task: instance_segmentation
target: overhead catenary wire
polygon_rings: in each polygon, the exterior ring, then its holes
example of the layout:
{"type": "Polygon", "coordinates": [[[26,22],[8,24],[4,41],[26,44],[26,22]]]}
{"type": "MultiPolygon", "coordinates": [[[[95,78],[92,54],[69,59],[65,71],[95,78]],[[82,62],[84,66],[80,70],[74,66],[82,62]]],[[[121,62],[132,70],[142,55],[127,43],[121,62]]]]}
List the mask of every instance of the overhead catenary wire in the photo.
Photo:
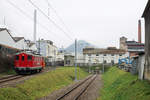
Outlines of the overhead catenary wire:
{"type": "Polygon", "coordinates": [[[45,14],[41,9],[30,0],[28,0],[31,4],[32,5],[42,14],[52,23],[60,30],[71,40],[72,40],[74,39],[70,36],[69,36],[67,32],[66,32],[58,25],[51,19],[50,18],[50,17],[45,14]]]}
{"type": "MultiPolygon", "coordinates": [[[[67,29],[67,31],[73,34],[73,32],[69,29],[63,20],[57,12],[54,7],[52,6],[51,3],[49,2],[49,0],[45,0],[49,7],[50,8],[54,11],[58,18],[59,18],[60,21],[64,26],[67,29]]],[[[48,11],[48,15],[49,15],[49,11],[48,11]]],[[[48,9],[49,10],[49,9],[48,9]]]]}
{"type": "MultiPolygon", "coordinates": [[[[10,5],[12,5],[14,8],[16,8],[19,12],[26,16],[27,18],[29,18],[30,20],[33,21],[33,18],[24,11],[16,5],[14,3],[10,2],[10,0],[6,0],[10,5]]],[[[56,35],[56,34],[49,30],[48,28],[44,26],[44,25],[37,21],[37,24],[40,25],[42,28],[46,29],[47,31],[56,35]]],[[[48,33],[45,34],[50,35],[48,33]]],[[[12,1],[12,0],[11,0],[12,1]]],[[[51,35],[52,36],[52,35],[51,35]]]]}

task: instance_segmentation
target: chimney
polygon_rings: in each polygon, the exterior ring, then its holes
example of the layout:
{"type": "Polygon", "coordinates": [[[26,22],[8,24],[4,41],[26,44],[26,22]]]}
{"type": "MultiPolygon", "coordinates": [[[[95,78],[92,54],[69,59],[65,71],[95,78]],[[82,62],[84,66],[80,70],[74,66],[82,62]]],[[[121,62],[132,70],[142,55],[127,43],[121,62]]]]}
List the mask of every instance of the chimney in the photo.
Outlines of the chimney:
{"type": "Polygon", "coordinates": [[[138,42],[141,43],[142,42],[141,39],[141,20],[139,20],[138,23],[138,42]]]}

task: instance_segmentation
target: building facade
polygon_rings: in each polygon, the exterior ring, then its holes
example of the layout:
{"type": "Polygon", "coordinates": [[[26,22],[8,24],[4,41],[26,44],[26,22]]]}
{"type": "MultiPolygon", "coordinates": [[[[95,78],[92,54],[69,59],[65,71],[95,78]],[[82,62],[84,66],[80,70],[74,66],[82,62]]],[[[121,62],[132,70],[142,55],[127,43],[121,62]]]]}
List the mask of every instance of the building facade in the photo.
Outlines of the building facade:
{"type": "Polygon", "coordinates": [[[72,55],[65,55],[64,58],[64,66],[74,66],[75,62],[75,57],[72,55]]]}
{"type": "Polygon", "coordinates": [[[15,45],[15,41],[9,31],[5,28],[0,28],[0,44],[11,47],[16,48],[15,45]]]}
{"type": "Polygon", "coordinates": [[[58,48],[54,45],[53,46],[53,42],[49,40],[46,40],[42,39],[38,41],[37,41],[36,45],[38,49],[39,54],[40,54],[48,59],[46,60],[47,64],[48,65],[55,65],[56,61],[57,63],[58,48]]]}
{"type": "Polygon", "coordinates": [[[13,38],[15,41],[15,46],[17,49],[24,50],[29,49],[29,46],[26,41],[24,37],[13,37],[13,38]]]}
{"type": "Polygon", "coordinates": [[[138,55],[140,52],[144,52],[144,50],[145,44],[143,43],[138,42],[134,41],[127,41],[127,38],[125,37],[121,37],[120,40],[120,48],[121,50],[125,50],[125,51],[129,52],[130,57],[138,55]]]}
{"type": "Polygon", "coordinates": [[[45,40],[44,39],[37,41],[36,46],[37,44],[38,51],[42,56],[47,57],[53,57],[57,55],[58,51],[57,47],[54,45],[53,46],[53,42],[49,40],[45,40]]]}
{"type": "Polygon", "coordinates": [[[144,75],[145,79],[146,79],[150,80],[150,0],[148,0],[148,2],[144,12],[142,16],[145,20],[145,70],[144,73],[145,71],[144,75]]]}
{"type": "Polygon", "coordinates": [[[121,59],[129,56],[128,52],[127,52],[124,50],[113,48],[102,49],[98,48],[84,48],[83,51],[84,59],[85,59],[84,63],[88,65],[89,64],[93,65],[94,63],[94,65],[97,64],[103,64],[101,63],[110,64],[117,64],[120,58],[121,59]]]}

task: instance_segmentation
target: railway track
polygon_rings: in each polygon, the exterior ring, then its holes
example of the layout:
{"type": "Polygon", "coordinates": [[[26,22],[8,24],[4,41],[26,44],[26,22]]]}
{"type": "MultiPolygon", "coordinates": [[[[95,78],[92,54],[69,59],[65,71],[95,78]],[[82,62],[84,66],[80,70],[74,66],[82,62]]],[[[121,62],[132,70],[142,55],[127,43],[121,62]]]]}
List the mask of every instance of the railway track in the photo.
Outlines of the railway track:
{"type": "Polygon", "coordinates": [[[56,68],[47,68],[42,71],[43,72],[27,75],[29,74],[25,75],[13,75],[5,76],[0,78],[0,88],[9,86],[10,85],[15,84],[27,79],[32,77],[38,75],[45,73],[49,71],[54,70],[59,67],[54,67],[56,68]],[[13,81],[16,80],[15,82],[13,81]],[[25,79],[25,77],[26,77],[26,78],[25,79]]]}
{"type": "Polygon", "coordinates": [[[71,89],[61,96],[56,99],[57,100],[79,100],[79,99],[85,92],[88,88],[94,81],[96,79],[97,75],[93,75],[89,77],[80,83],[76,86],[71,89]]]}
{"type": "Polygon", "coordinates": [[[8,76],[0,78],[0,87],[1,85],[1,84],[14,80],[24,77],[25,76],[19,75],[12,75],[8,76]]]}

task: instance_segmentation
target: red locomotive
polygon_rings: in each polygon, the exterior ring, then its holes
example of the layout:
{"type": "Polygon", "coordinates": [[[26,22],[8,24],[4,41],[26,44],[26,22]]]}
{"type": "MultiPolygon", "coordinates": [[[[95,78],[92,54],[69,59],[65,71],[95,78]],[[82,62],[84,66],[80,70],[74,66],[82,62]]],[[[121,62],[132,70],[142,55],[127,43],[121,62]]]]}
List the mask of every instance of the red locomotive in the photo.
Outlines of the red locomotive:
{"type": "Polygon", "coordinates": [[[37,55],[30,53],[23,52],[21,53],[17,53],[15,56],[14,67],[15,71],[19,74],[24,73],[31,73],[40,72],[43,68],[44,70],[45,65],[44,58],[39,55],[37,55]]]}

